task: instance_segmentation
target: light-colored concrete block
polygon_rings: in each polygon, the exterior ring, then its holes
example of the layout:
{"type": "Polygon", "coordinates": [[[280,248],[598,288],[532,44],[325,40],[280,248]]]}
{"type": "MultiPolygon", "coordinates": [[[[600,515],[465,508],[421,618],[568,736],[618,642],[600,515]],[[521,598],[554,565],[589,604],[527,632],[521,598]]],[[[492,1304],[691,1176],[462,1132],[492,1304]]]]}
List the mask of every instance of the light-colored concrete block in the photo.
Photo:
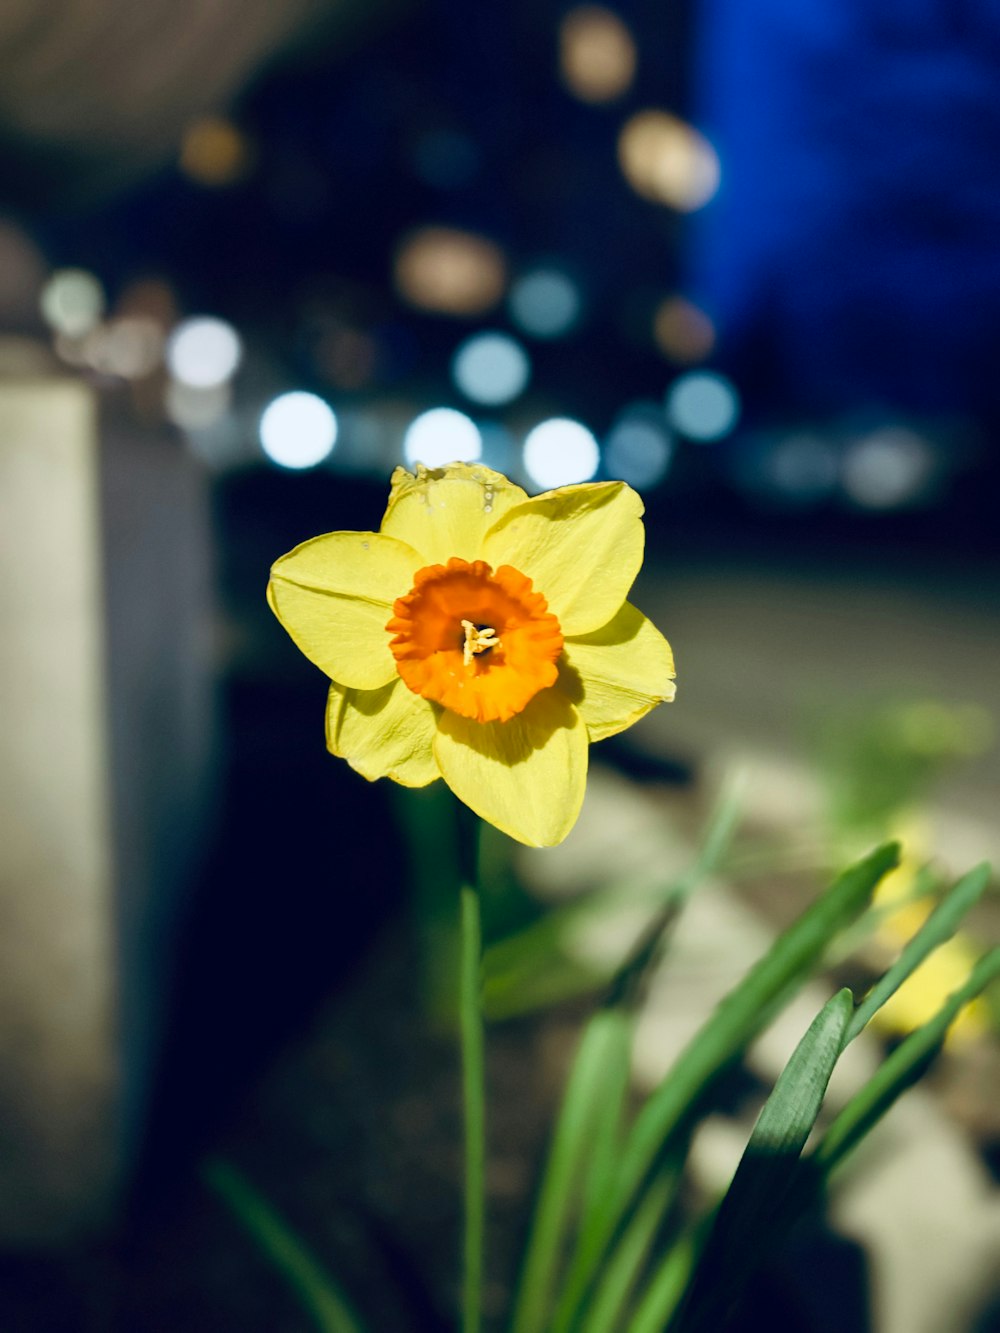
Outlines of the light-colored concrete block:
{"type": "Polygon", "coordinates": [[[98,452],[93,397],[81,383],[54,380],[0,385],[0,731],[0,1235],[27,1241],[74,1228],[105,1203],[114,1174],[116,1058],[110,801],[100,545],[98,452]]]}
{"type": "Polygon", "coordinates": [[[102,1223],[112,1209],[139,1143],[164,1018],[175,923],[198,853],[214,753],[212,634],[208,507],[204,477],[176,440],[122,425],[99,427],[95,393],[79,380],[43,378],[0,382],[0,1244],[40,1244],[71,1239],[102,1223]]]}

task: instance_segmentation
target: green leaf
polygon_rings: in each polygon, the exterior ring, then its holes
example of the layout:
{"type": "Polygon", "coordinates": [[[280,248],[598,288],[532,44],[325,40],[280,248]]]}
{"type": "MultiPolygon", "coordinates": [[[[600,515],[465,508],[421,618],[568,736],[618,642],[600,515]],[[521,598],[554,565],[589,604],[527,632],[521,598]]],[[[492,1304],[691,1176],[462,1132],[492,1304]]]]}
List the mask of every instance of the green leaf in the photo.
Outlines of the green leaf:
{"type": "Polygon", "coordinates": [[[215,1159],[206,1163],[202,1170],[205,1180],[226,1203],[269,1260],[289,1281],[304,1308],[308,1309],[322,1333],[365,1333],[364,1327],[336,1283],[262,1195],[255,1190],[241,1173],[228,1163],[215,1159]]]}
{"type": "Polygon", "coordinates": [[[526,1248],[525,1263],[517,1295],[512,1326],[513,1333],[544,1333],[548,1326],[552,1289],[572,1210],[579,1197],[595,1142],[600,1139],[609,1106],[616,1112],[628,1080],[631,1021],[620,1009],[605,1008],[598,1012],[586,1028],[580,1042],[552,1142],[526,1248]]]}
{"type": "Polygon", "coordinates": [[[604,1062],[593,1110],[589,1145],[582,1164],[581,1216],[585,1217],[591,1212],[602,1208],[615,1179],[625,1127],[631,1081],[631,1051],[633,1027],[630,1015],[627,1021],[616,1020],[622,1034],[609,1050],[604,1062]]]}
{"type": "MultiPolygon", "coordinates": [[[[608,980],[608,970],[570,958],[563,950],[563,939],[578,919],[597,915],[597,902],[589,905],[586,913],[561,909],[486,949],[484,960],[483,1007],[488,1020],[498,1022],[532,1013],[599,990],[608,980]]],[[[620,901],[612,909],[616,914],[622,905],[620,901]]]]}
{"type": "Polygon", "coordinates": [[[650,1280],[630,1323],[628,1333],[662,1333],[678,1305],[690,1280],[697,1256],[702,1247],[701,1234],[704,1228],[697,1225],[678,1236],[650,1280]]]}
{"type": "Polygon", "coordinates": [[[605,1209],[590,1221],[580,1236],[552,1326],[552,1333],[568,1333],[605,1252],[660,1152],[720,1071],[736,1059],[813,970],[836,935],[862,914],[878,881],[899,862],[899,845],[891,842],[879,848],[840,875],[833,885],[777,938],[767,953],[720,1003],[643,1106],[626,1144],[616,1188],[605,1209]]]}
{"type": "Polygon", "coordinates": [[[871,941],[873,935],[880,930],[887,920],[905,908],[926,899],[941,900],[946,885],[938,869],[930,863],[924,863],[913,872],[912,881],[908,889],[888,905],[883,901],[874,903],[858,922],[842,933],[827,957],[828,964],[835,966],[850,958],[871,941]]]}
{"type": "Polygon", "coordinates": [[[812,1155],[811,1159],[826,1177],[864,1137],[909,1086],[920,1077],[939,1050],[949,1027],[964,1006],[976,997],[1000,975],[1000,946],[981,958],[964,984],[949,997],[934,1018],[910,1035],[886,1059],[866,1085],[847,1104],[829,1127],[812,1155]]]}
{"type": "Polygon", "coordinates": [[[927,957],[938,947],[954,935],[961,921],[982,894],[990,881],[990,866],[985,862],[964,875],[943,899],[917,932],[904,947],[898,959],[871,989],[859,1005],[845,1039],[850,1042],[860,1033],[874,1015],[927,957]]]}
{"type": "Polygon", "coordinates": [[[620,1326],[630,1294],[676,1191],[678,1177],[676,1172],[664,1172],[649,1188],[602,1271],[600,1281],[588,1306],[581,1333],[609,1333],[620,1326]]]}
{"type": "Polygon", "coordinates": [[[826,1003],[797,1046],[764,1105],[729,1188],[721,1202],[680,1323],[684,1333],[720,1327],[746,1276],[789,1221],[783,1206],[798,1179],[800,1155],[819,1114],[831,1075],[842,1050],[853,1007],[852,992],[844,988],[826,1003]]]}

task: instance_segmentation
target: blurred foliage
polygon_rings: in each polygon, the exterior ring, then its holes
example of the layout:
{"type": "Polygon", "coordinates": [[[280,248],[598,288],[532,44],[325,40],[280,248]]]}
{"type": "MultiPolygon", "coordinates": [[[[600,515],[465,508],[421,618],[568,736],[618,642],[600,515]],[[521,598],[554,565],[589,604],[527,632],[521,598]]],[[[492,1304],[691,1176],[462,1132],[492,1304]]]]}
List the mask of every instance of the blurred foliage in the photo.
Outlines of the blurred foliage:
{"type": "MultiPolygon", "coordinates": [[[[627,1096],[637,985],[616,984],[583,1029],[541,1179],[510,1325],[511,1333],[656,1333],[703,1333],[724,1328],[747,1277],[801,1215],[820,1203],[837,1168],[932,1061],[960,1010],[1000,977],[1000,947],[982,956],[935,1014],[893,1051],[843,1107],[810,1151],[804,1151],[821,1112],[828,1081],[842,1053],[921,963],[952,937],[989,882],[988,867],[979,867],[951,886],[893,964],[859,1001],[845,988],[833,995],[807,1030],[766,1101],[729,1188],[716,1205],[693,1215],[678,1205],[688,1145],[709,1093],[771,1020],[815,976],[839,938],[867,913],[879,882],[899,864],[899,845],[887,843],[849,868],[790,925],[704,1022],[658,1086],[632,1113],[627,1096]]],[[[361,1333],[364,1328],[343,1294],[253,1190],[231,1168],[213,1166],[210,1180],[273,1262],[287,1274],[320,1327],[330,1333],[361,1333]]],[[[654,939],[644,938],[620,969],[620,981],[635,980],[657,955],[654,939]]]]}
{"type": "Polygon", "coordinates": [[[834,836],[860,838],[879,836],[905,813],[926,800],[934,786],[961,764],[990,750],[994,737],[994,721],[986,710],[975,704],[952,704],[932,699],[861,701],[837,708],[826,705],[809,729],[816,761],[816,769],[826,800],[827,816],[834,836]]]}
{"type": "MultiPolygon", "coordinates": [[[[990,1004],[997,1006],[1000,948],[983,952],[964,923],[990,884],[990,870],[980,865],[954,883],[927,856],[919,811],[937,782],[992,741],[991,721],[977,708],[923,701],[857,705],[825,719],[814,735],[827,824],[813,829],[809,866],[831,864],[862,839],[906,827],[913,837],[905,854],[891,841],[846,868],[786,928],[704,1022],[658,1086],[636,1106],[630,1076],[635,1019],[651,970],[662,963],[674,924],[695,890],[714,872],[764,874],[769,858],[785,870],[781,845],[755,849],[753,833],[740,827],[745,783],[729,783],[711,812],[686,870],[627,875],[546,910],[519,883],[509,841],[487,828],[472,847],[447,794],[435,789],[401,796],[400,813],[409,835],[424,999],[433,1024],[454,1024],[459,938],[454,904],[462,883],[478,882],[488,930],[481,981],[484,1012],[493,1022],[589,995],[592,1013],[582,1030],[541,1176],[509,1322],[510,1333],[713,1333],[726,1327],[743,1285],[799,1218],[821,1206],[835,1172],[904,1091],[926,1071],[953,1029],[963,1023],[980,1033],[990,1004]],[[719,1085],[776,1015],[816,977],[861,949],[875,975],[870,987],[835,992],[803,1036],[766,1101],[726,1194],[692,1210],[684,1185],[689,1144],[719,1085]],[[902,1038],[807,1150],[822,1112],[827,1084],[845,1047],[873,1024],[902,1038]],[[614,921],[625,910],[644,920],[626,957],[609,966],[580,962],[571,949],[573,933],[614,921]]],[[[318,1297],[315,1260],[294,1261],[294,1242],[249,1187],[217,1172],[214,1184],[271,1258],[298,1287],[321,1328],[362,1333],[337,1282],[318,1297]]]]}

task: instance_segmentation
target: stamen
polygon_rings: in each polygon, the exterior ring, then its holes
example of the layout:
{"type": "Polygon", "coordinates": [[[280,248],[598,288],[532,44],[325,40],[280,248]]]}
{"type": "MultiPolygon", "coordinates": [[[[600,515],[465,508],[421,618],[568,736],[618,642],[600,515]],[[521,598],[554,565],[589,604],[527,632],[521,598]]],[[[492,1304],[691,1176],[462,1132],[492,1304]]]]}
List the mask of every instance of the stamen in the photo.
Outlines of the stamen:
{"type": "Polygon", "coordinates": [[[491,649],[503,647],[501,643],[496,637],[496,630],[490,625],[478,626],[469,620],[461,619],[461,625],[466,634],[463,647],[463,664],[468,667],[472,662],[475,655],[481,654],[491,649]]]}

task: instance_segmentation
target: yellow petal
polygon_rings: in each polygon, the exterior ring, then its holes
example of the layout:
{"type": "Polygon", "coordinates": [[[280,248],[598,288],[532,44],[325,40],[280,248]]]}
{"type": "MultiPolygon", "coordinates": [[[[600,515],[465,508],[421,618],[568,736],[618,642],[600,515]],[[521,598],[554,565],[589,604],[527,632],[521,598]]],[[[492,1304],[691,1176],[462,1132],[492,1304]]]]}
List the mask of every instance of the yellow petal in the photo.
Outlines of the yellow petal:
{"type": "Polygon", "coordinates": [[[454,463],[438,469],[418,468],[415,476],[400,467],[394,471],[389,502],[380,530],[407,543],[421,555],[421,565],[445,563],[452,555],[470,561],[480,558],[483,539],[488,530],[504,512],[528,499],[526,492],[498,473],[478,464],[454,463]]]}
{"type": "Polygon", "coordinates": [[[334,680],[356,689],[376,689],[397,675],[385,627],[392,614],[392,602],[409,591],[421,558],[406,544],[375,532],[333,532],[305,542],[273,564],[267,601],[299,649],[334,680]]]}
{"type": "Polygon", "coordinates": [[[495,568],[508,563],[532,580],[534,589],[546,597],[551,611],[558,617],[564,635],[584,635],[605,625],[622,605],[641,565],[644,541],[642,502],[637,494],[622,482],[575,485],[544,493],[510,510],[487,535],[481,556],[495,568]]]}
{"type": "Polygon", "coordinates": [[[422,788],[441,776],[433,754],[436,721],[434,706],[411,692],[399,678],[375,691],[343,689],[335,683],[331,685],[328,697],[326,720],[327,749],[345,760],[370,782],[385,776],[405,786],[422,788]]]}
{"type": "Polygon", "coordinates": [[[551,846],[561,842],[576,821],[584,795],[588,755],[587,731],[570,702],[555,687],[541,691],[520,714],[506,722],[480,723],[447,710],[440,715],[434,749],[441,774],[455,795],[485,820],[517,840],[531,846],[551,846]]]}
{"type": "Polygon", "coordinates": [[[560,686],[574,703],[587,726],[591,741],[601,740],[626,729],[659,703],[673,699],[675,693],[673,656],[667,640],[637,608],[627,603],[607,625],[588,635],[566,640],[560,668],[560,686]]]}

